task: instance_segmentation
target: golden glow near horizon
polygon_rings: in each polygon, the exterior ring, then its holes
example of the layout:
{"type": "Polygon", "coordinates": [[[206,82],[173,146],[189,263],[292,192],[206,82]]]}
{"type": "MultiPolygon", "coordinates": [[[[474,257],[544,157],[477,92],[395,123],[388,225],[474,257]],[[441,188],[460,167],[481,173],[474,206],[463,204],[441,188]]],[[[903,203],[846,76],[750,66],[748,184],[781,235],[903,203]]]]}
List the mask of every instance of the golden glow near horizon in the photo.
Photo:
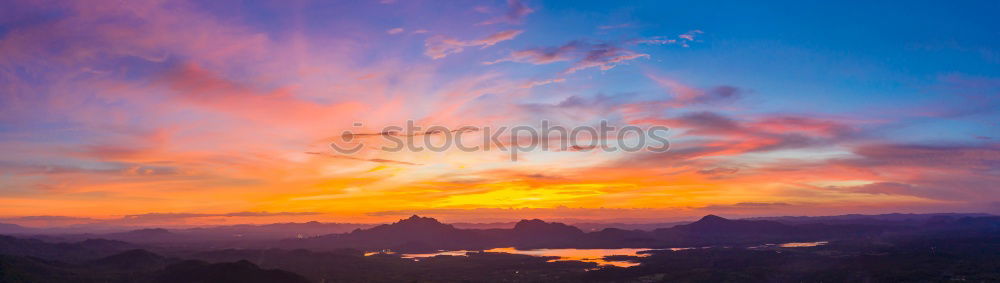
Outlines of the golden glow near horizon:
{"type": "MultiPolygon", "coordinates": [[[[995,128],[995,96],[997,80],[986,75],[897,73],[907,66],[883,66],[852,57],[845,63],[820,61],[793,42],[776,42],[778,50],[754,49],[761,35],[742,37],[731,30],[701,30],[708,23],[660,23],[662,17],[634,16],[634,26],[592,12],[578,15],[555,3],[527,3],[538,8],[511,19],[503,2],[489,10],[455,2],[443,18],[438,8],[402,3],[362,1],[325,6],[320,3],[268,7],[268,14],[242,9],[214,9],[201,2],[148,1],[105,5],[73,0],[56,6],[15,1],[18,19],[0,22],[0,222],[43,226],[95,222],[143,225],[197,225],[291,221],[386,222],[416,214],[452,221],[490,222],[532,218],[597,221],[664,221],[686,219],[710,213],[734,216],[909,212],[980,212],[997,210],[1000,155],[995,128]],[[484,131],[457,131],[466,127],[538,126],[543,120],[567,127],[594,126],[605,120],[614,126],[668,127],[668,152],[587,150],[583,147],[533,149],[516,155],[496,148],[465,151],[452,147],[444,151],[382,150],[393,142],[378,134],[388,126],[443,126],[462,133],[465,146],[483,146],[484,131]],[[335,153],[328,144],[342,140],[346,130],[364,147],[354,154],[335,153]],[[884,75],[876,84],[856,77],[855,73],[884,75]],[[389,24],[370,16],[381,12],[394,15],[389,24]]],[[[417,132],[412,138],[437,144],[446,142],[442,133],[417,132]]],[[[581,140],[637,141],[638,137],[590,136],[581,140]]],[[[504,146],[526,143],[503,134],[504,146]]]]}

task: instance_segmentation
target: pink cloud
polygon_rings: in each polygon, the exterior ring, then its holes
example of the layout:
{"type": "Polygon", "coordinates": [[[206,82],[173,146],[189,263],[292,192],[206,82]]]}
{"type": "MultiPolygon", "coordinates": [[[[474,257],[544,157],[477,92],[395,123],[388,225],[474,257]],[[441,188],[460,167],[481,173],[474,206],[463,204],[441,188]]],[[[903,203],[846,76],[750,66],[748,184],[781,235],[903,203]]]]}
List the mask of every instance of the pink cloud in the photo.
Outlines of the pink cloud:
{"type": "Polygon", "coordinates": [[[580,60],[564,71],[563,73],[568,74],[590,68],[598,68],[603,71],[609,70],[627,61],[642,58],[649,58],[650,55],[636,52],[612,46],[601,46],[591,50],[580,60]]]}
{"type": "Polygon", "coordinates": [[[561,74],[569,74],[589,68],[598,68],[602,70],[608,70],[627,61],[642,58],[649,58],[649,54],[643,54],[609,44],[590,44],[579,41],[573,41],[558,47],[531,48],[512,52],[507,57],[483,63],[489,65],[504,62],[514,62],[536,64],[547,64],[564,61],[576,61],[561,74]]]}
{"type": "Polygon", "coordinates": [[[672,102],[673,106],[678,107],[688,106],[696,104],[711,104],[732,102],[740,98],[745,91],[737,87],[723,85],[705,89],[688,86],[670,78],[654,75],[646,75],[673,95],[674,99],[672,102]]]}
{"type": "Polygon", "coordinates": [[[464,41],[441,35],[432,37],[425,41],[425,55],[434,59],[438,59],[443,58],[451,54],[462,52],[465,47],[479,47],[484,48],[492,46],[500,42],[513,39],[524,32],[520,30],[507,30],[492,34],[484,38],[478,40],[464,41]]]}
{"type": "Polygon", "coordinates": [[[576,51],[581,47],[579,43],[574,41],[558,47],[542,48],[534,48],[516,51],[511,53],[508,57],[483,63],[489,65],[503,62],[515,62],[537,64],[547,64],[562,61],[567,61],[573,59],[574,55],[572,53],[576,51]]]}
{"type": "Polygon", "coordinates": [[[385,32],[388,34],[393,35],[397,34],[402,33],[405,31],[403,28],[398,27],[396,28],[390,29],[385,32]]]}

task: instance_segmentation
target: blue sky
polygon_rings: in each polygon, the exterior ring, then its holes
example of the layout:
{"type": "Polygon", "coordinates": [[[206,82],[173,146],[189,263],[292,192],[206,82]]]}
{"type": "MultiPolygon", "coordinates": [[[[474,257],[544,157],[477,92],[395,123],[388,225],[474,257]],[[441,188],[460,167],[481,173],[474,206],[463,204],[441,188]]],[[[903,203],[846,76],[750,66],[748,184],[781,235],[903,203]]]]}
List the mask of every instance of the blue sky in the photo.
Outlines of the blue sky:
{"type": "Polygon", "coordinates": [[[810,214],[872,212],[997,211],[1000,197],[993,185],[1000,181],[1000,24],[997,1],[770,2],[614,1],[378,1],[156,1],[98,5],[82,1],[51,2],[11,1],[0,4],[0,138],[0,216],[63,215],[84,218],[108,218],[147,213],[224,214],[243,211],[311,212],[270,216],[379,221],[414,211],[446,219],[473,221],[538,214],[530,217],[634,219],[656,214],[681,216],[721,212],[740,215],[810,214]],[[339,156],[327,147],[345,130],[374,131],[413,120],[427,127],[538,125],[543,119],[571,126],[599,124],[671,127],[671,152],[599,153],[574,150],[527,152],[515,163],[503,151],[389,152],[367,149],[354,156],[339,156]]]}

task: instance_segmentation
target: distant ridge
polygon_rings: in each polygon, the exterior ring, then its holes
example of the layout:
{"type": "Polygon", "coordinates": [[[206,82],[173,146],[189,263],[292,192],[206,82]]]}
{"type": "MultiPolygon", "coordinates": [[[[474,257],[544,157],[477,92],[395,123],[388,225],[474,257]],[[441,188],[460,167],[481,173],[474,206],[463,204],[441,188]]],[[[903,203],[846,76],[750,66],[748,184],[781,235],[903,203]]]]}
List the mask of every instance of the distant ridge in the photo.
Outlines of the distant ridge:
{"type": "Polygon", "coordinates": [[[887,214],[851,214],[828,216],[788,216],[766,217],[760,217],[746,218],[749,220],[765,220],[796,224],[809,223],[870,223],[905,222],[920,222],[927,221],[934,218],[947,217],[955,218],[970,217],[987,217],[995,215],[984,213],[937,213],[923,214],[901,213],[889,213],[887,214]]]}
{"type": "Polygon", "coordinates": [[[328,249],[351,248],[357,248],[367,250],[435,251],[439,249],[461,249],[480,246],[486,241],[477,230],[470,230],[458,229],[451,225],[442,223],[433,218],[415,215],[390,224],[379,225],[368,229],[357,229],[347,234],[335,234],[300,240],[291,240],[284,242],[298,248],[328,249]]]}
{"type": "MultiPolygon", "coordinates": [[[[526,274],[543,270],[531,267],[559,268],[553,273],[536,274],[537,281],[575,282],[587,277],[602,282],[621,279],[623,274],[637,281],[665,272],[685,274],[695,268],[701,270],[698,276],[684,278],[700,280],[749,264],[733,281],[748,279],[742,275],[768,271],[757,278],[761,281],[776,279],[769,274],[789,272],[789,262],[809,273],[823,267],[831,274],[844,275],[846,266],[857,265],[845,271],[864,270],[866,275],[884,272],[886,263],[899,263],[900,281],[914,279],[912,258],[931,263],[953,264],[957,254],[964,263],[946,266],[958,270],[982,269],[983,278],[994,278],[997,236],[1000,232],[1000,216],[970,217],[935,216],[918,223],[905,222],[907,226],[855,224],[791,224],[762,220],[731,219],[709,214],[689,224],[649,231],[610,228],[588,233],[571,225],[534,219],[521,220],[509,229],[460,229],[432,218],[415,215],[392,223],[346,233],[303,239],[291,239],[262,248],[234,249],[193,249],[186,247],[171,251],[175,246],[135,246],[119,241],[96,239],[77,242],[44,242],[40,240],[0,236],[0,282],[310,282],[409,282],[418,274],[421,281],[451,281],[458,270],[473,282],[489,281],[499,274],[509,274],[505,282],[523,282],[526,274]],[[428,253],[440,250],[480,250],[497,247],[534,248],[612,249],[617,248],[662,248],[658,250],[643,250],[638,257],[627,255],[606,256],[606,260],[635,260],[642,264],[635,268],[594,270],[595,264],[527,255],[470,252],[465,255],[446,255],[415,259],[405,253],[428,253]],[[585,277],[553,277],[571,270],[586,270],[585,277]],[[144,248],[167,252],[163,257],[144,248]],[[365,251],[384,251],[372,256],[365,251]]],[[[124,233],[128,235],[173,235],[169,229],[141,229],[124,233]]],[[[792,281],[832,278],[836,282],[869,277],[803,277],[799,275],[786,278],[792,281]]],[[[941,279],[957,278],[950,274],[942,274],[941,279]]]]}
{"type": "Polygon", "coordinates": [[[754,220],[732,220],[714,215],[707,215],[697,221],[689,224],[675,226],[669,229],[684,231],[708,233],[735,233],[758,232],[767,232],[774,231],[783,232],[787,230],[788,226],[774,221],[754,220]]]}
{"type": "Polygon", "coordinates": [[[32,229],[15,224],[1,223],[0,224],[0,234],[13,234],[28,233],[32,232],[33,229],[32,229]]]}
{"type": "Polygon", "coordinates": [[[335,249],[352,248],[371,251],[390,250],[401,252],[430,252],[440,250],[479,250],[500,247],[515,247],[524,249],[541,248],[631,248],[676,247],[724,244],[744,244],[764,242],[826,240],[834,238],[883,233],[885,227],[851,226],[808,226],[784,224],[776,221],[754,220],[733,220],[714,215],[707,215],[692,223],[646,231],[609,228],[587,233],[574,226],[556,222],[548,222],[538,219],[527,219],[517,222],[511,229],[460,229],[432,218],[414,215],[390,224],[381,225],[368,229],[359,229],[347,234],[337,234],[305,239],[284,241],[281,247],[331,250],[335,249]]]}
{"type": "Polygon", "coordinates": [[[699,220],[694,223],[698,223],[703,224],[714,223],[726,223],[730,221],[731,220],[722,217],[710,214],[703,217],[699,220]]]}
{"type": "Polygon", "coordinates": [[[90,262],[91,264],[105,268],[109,268],[131,270],[150,270],[157,269],[166,265],[169,261],[167,258],[143,249],[134,249],[99,259],[90,262]]]}
{"type": "MultiPolygon", "coordinates": [[[[354,249],[358,252],[388,250],[403,252],[431,252],[439,250],[480,250],[500,247],[533,248],[653,248],[716,245],[737,245],[761,242],[798,241],[820,241],[877,235],[885,233],[910,233],[914,231],[953,231],[976,227],[973,231],[991,231],[991,224],[997,217],[980,214],[911,214],[853,215],[818,217],[793,217],[730,219],[710,214],[690,223],[648,230],[610,228],[584,230],[572,225],[535,219],[525,219],[511,223],[510,228],[465,229],[441,222],[434,218],[415,215],[387,224],[355,228],[347,232],[323,233],[330,225],[316,222],[257,225],[239,225],[173,230],[151,228],[105,234],[78,234],[36,237],[64,241],[94,238],[113,239],[136,244],[209,247],[218,248],[278,248],[295,249],[302,248],[328,251],[354,249]],[[243,234],[248,229],[265,229],[266,235],[243,234]],[[297,233],[298,228],[306,229],[310,233],[297,233]]],[[[350,226],[336,226],[343,229],[350,226]]]]}

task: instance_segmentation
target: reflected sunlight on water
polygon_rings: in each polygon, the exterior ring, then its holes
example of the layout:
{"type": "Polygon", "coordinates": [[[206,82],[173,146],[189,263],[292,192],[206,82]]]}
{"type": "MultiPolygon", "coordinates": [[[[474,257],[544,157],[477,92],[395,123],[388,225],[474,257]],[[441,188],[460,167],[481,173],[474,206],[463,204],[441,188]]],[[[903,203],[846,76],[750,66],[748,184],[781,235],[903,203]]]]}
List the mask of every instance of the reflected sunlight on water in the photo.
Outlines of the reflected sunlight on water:
{"type": "MultiPolygon", "coordinates": [[[[508,247],[504,248],[495,248],[483,251],[485,252],[504,253],[526,255],[545,257],[558,257],[549,261],[573,261],[592,262],[601,265],[624,267],[636,266],[640,263],[626,260],[611,260],[604,258],[608,256],[624,256],[647,257],[649,254],[640,253],[645,251],[658,250],[680,251],[694,249],[698,249],[693,247],[660,249],[640,248],[600,249],[539,249],[519,250],[513,247],[508,247]]],[[[433,253],[420,253],[402,254],[401,257],[415,260],[442,255],[449,256],[465,256],[469,253],[478,251],[464,250],[452,250],[450,251],[441,251],[433,253]]],[[[806,247],[813,247],[828,244],[827,240],[816,242],[794,242],[778,244],[770,244],[748,247],[750,249],[765,249],[771,247],[791,248],[806,247]]],[[[366,253],[366,256],[372,254],[377,253],[366,253]]],[[[700,247],[703,249],[712,247],[700,247]]]]}
{"type": "Polygon", "coordinates": [[[794,248],[809,247],[813,247],[825,245],[829,243],[828,241],[818,241],[816,242],[793,242],[778,244],[766,244],[754,246],[747,247],[747,249],[765,249],[786,248],[794,248]]]}
{"type": "Polygon", "coordinates": [[[778,246],[787,248],[802,247],[813,247],[828,244],[828,241],[820,241],[816,242],[794,242],[781,244],[778,246]]]}
{"type": "Polygon", "coordinates": [[[471,252],[475,252],[477,251],[461,250],[456,250],[454,251],[441,251],[434,253],[422,253],[404,254],[400,257],[404,258],[417,259],[421,258],[432,257],[440,255],[453,256],[464,256],[471,252]]]}
{"type": "MultiPolygon", "coordinates": [[[[601,265],[606,265],[622,267],[627,267],[639,265],[639,263],[625,260],[610,260],[603,258],[607,256],[628,256],[645,257],[649,254],[641,254],[638,252],[653,250],[657,249],[637,249],[633,248],[611,249],[541,249],[521,250],[511,247],[505,248],[496,248],[483,251],[486,252],[505,253],[547,257],[559,257],[550,261],[566,261],[570,260],[575,261],[592,262],[601,265]]],[[[402,254],[402,257],[417,260],[421,258],[431,257],[441,255],[460,256],[464,256],[473,251],[463,250],[457,250],[455,251],[442,251],[435,253],[402,254]]],[[[672,248],[671,250],[682,250],[690,248],[672,248]]]]}
{"type": "Polygon", "coordinates": [[[615,249],[544,249],[520,250],[510,247],[508,248],[496,248],[485,251],[488,252],[497,252],[538,256],[555,257],[559,258],[551,261],[570,260],[596,263],[602,265],[609,265],[621,267],[627,267],[639,265],[639,263],[630,261],[620,260],[608,260],[603,257],[616,255],[619,256],[630,256],[645,257],[649,254],[640,254],[637,252],[652,250],[650,249],[635,249],[631,248],[615,249]]]}

